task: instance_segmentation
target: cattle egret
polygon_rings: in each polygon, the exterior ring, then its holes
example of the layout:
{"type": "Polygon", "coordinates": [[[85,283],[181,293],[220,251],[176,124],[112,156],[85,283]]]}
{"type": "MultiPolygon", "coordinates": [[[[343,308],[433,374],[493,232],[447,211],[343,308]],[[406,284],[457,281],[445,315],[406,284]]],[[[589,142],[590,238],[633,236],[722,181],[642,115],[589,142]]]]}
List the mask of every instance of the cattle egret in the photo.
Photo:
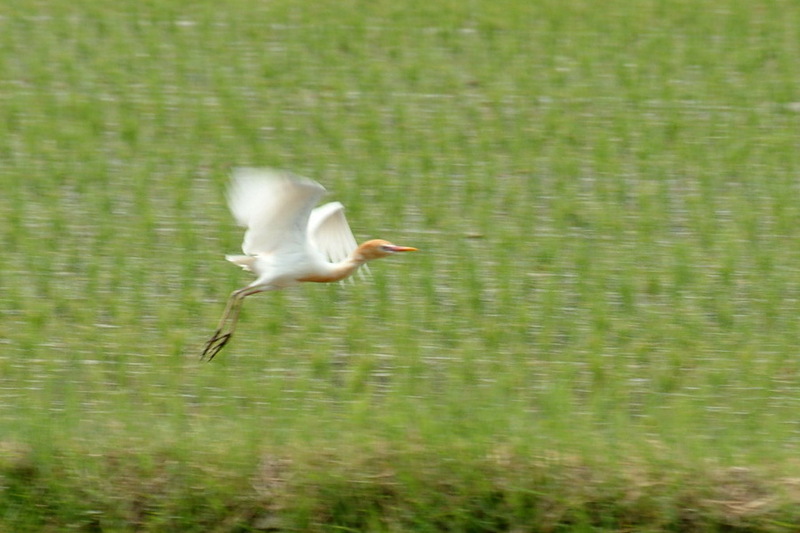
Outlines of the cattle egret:
{"type": "Polygon", "coordinates": [[[367,262],[399,252],[416,251],[416,248],[396,245],[384,240],[377,239],[357,244],[344,215],[344,206],[337,201],[313,208],[326,192],[320,183],[275,170],[242,168],[234,171],[227,195],[229,207],[238,224],[246,229],[242,246],[244,255],[226,255],[227,260],[255,274],[256,280],[246,286],[231,293],[216,332],[206,344],[200,358],[210,361],[227,344],[234,332],[243,300],[253,294],[286,288],[304,282],[333,282],[345,279],[367,262]]]}

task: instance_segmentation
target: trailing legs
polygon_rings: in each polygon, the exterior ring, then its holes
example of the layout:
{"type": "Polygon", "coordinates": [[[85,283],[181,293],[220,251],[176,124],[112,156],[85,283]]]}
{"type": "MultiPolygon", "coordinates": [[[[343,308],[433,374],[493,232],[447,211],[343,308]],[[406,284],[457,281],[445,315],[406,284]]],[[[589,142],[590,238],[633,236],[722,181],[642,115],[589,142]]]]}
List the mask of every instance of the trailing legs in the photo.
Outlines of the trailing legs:
{"type": "Polygon", "coordinates": [[[232,292],[229,298],[224,312],[214,334],[205,345],[204,349],[200,357],[201,360],[210,361],[216,356],[229,341],[233,334],[237,323],[243,301],[246,297],[263,291],[265,289],[248,286],[232,292]]]}

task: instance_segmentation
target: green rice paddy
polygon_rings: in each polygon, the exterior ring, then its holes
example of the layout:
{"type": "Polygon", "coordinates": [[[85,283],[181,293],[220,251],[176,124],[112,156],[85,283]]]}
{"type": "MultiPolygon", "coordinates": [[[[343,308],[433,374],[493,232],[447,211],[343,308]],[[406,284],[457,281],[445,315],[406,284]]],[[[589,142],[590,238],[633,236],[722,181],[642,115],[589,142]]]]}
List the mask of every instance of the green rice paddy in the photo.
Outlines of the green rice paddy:
{"type": "Polygon", "coordinates": [[[800,525],[800,4],[786,0],[500,1],[389,2],[385,1],[77,2],[41,0],[0,9],[0,531],[170,532],[329,531],[509,532],[568,531],[797,531],[800,525]],[[197,360],[231,292],[252,279],[222,258],[239,250],[242,234],[225,207],[224,192],[231,167],[273,166],[318,179],[343,204],[357,239],[384,238],[422,251],[374,263],[371,279],[343,285],[311,285],[247,299],[237,335],[210,365],[197,360]]]}

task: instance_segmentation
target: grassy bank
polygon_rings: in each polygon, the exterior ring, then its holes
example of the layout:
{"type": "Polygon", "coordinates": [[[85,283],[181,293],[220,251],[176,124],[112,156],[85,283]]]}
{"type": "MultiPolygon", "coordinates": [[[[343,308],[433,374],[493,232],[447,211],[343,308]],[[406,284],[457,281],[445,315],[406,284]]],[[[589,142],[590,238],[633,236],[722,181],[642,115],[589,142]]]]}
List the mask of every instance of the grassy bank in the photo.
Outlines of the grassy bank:
{"type": "Polygon", "coordinates": [[[626,2],[318,3],[312,7],[288,2],[117,3],[110,6],[53,0],[23,5],[0,17],[0,215],[0,528],[15,531],[246,531],[259,529],[429,531],[792,531],[800,521],[799,447],[800,186],[798,180],[800,10],[793,2],[626,2]],[[358,239],[381,237],[424,250],[374,266],[372,280],[348,286],[309,286],[247,301],[237,337],[211,365],[196,360],[231,291],[250,280],[221,257],[239,249],[241,234],[225,208],[223,194],[228,169],[241,165],[286,168],[318,179],[342,202],[358,239]]]}

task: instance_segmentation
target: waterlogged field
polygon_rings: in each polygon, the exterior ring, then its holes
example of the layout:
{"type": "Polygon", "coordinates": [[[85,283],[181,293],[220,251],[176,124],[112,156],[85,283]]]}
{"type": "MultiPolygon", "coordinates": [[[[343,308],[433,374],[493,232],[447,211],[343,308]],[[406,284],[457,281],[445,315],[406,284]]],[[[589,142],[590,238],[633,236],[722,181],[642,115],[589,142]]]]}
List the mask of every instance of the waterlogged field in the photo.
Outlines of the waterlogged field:
{"type": "Polygon", "coordinates": [[[71,2],[47,0],[0,9],[0,529],[10,531],[795,531],[800,521],[800,114],[800,5],[792,1],[428,2],[71,2]],[[251,279],[222,258],[242,242],[223,200],[228,171],[234,166],[272,166],[315,177],[345,206],[357,239],[381,237],[422,250],[374,264],[372,279],[351,285],[314,285],[248,299],[235,339],[210,365],[196,360],[231,292],[251,279]]]}

